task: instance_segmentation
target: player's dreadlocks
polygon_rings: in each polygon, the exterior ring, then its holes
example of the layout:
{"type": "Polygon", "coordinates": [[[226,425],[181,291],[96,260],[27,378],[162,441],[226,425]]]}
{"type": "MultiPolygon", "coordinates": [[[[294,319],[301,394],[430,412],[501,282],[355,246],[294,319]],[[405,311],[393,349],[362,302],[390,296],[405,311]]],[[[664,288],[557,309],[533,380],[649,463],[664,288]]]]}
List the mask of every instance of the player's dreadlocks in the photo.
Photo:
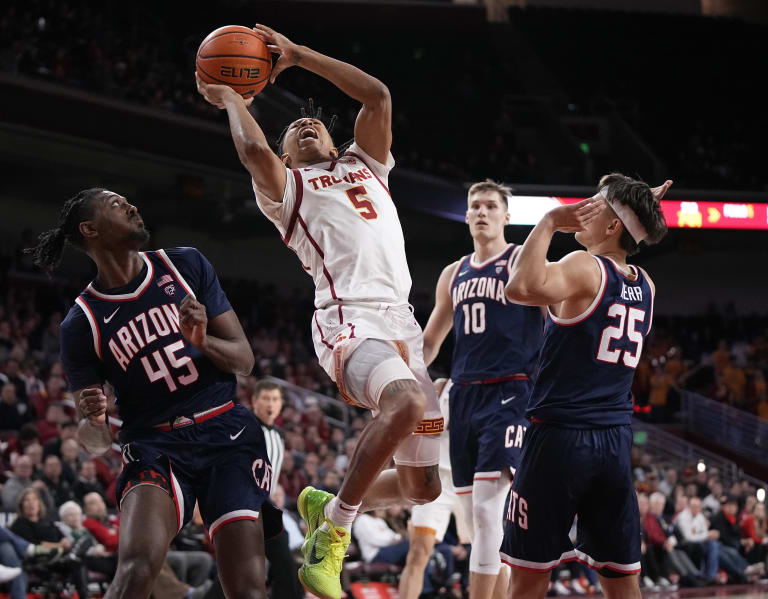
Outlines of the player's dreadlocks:
{"type": "MultiPolygon", "coordinates": [[[[302,106],[300,109],[300,118],[311,118],[319,120],[324,123],[329,134],[332,134],[334,128],[338,120],[337,115],[333,114],[327,124],[322,118],[323,108],[319,107],[315,110],[314,102],[313,98],[308,98],[307,107],[302,106]]],[[[279,136],[276,142],[278,156],[282,156],[284,149],[283,145],[286,134],[290,126],[290,122],[283,130],[279,136]]],[[[340,157],[351,144],[352,140],[336,147],[339,151],[340,157]]]]}
{"type": "Polygon", "coordinates": [[[61,211],[58,223],[56,227],[41,234],[38,239],[38,245],[24,250],[25,253],[32,254],[34,265],[49,273],[56,268],[60,262],[66,242],[68,242],[83,250],[84,241],[78,225],[85,220],[93,219],[95,204],[94,200],[106,189],[102,188],[91,188],[80,192],[66,201],[61,211]]]}

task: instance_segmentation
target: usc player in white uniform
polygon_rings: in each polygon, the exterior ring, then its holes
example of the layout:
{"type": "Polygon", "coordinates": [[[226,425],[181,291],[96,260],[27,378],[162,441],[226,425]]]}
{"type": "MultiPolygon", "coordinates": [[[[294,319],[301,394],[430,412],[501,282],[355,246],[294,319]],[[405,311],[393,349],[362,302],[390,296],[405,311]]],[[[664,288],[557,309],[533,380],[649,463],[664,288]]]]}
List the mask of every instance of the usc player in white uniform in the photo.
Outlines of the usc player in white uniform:
{"type": "Polygon", "coordinates": [[[441,488],[438,472],[439,434],[444,428],[436,394],[423,361],[422,334],[407,302],[411,284],[401,226],[388,189],[388,173],[393,168],[390,95],[386,85],[355,67],[296,44],[266,26],[258,25],[253,29],[279,57],[273,69],[271,79],[287,67],[297,65],[325,78],[362,105],[354,127],[354,143],[341,157],[324,123],[313,115],[293,121],[282,136],[278,156],[271,149],[260,127],[247,111],[248,102],[229,87],[198,82],[198,89],[209,102],[227,111],[231,132],[240,159],[251,175],[258,205],[315,281],[316,291],[312,333],[318,359],[349,403],[371,409],[375,415],[362,434],[337,497],[309,487],[299,496],[298,507],[309,528],[303,548],[305,562],[298,574],[303,586],[317,596],[337,599],[341,594],[339,576],[352,522],[358,512],[396,504],[409,505],[428,503],[439,496],[441,488]],[[396,468],[384,471],[394,456],[396,468]]]}

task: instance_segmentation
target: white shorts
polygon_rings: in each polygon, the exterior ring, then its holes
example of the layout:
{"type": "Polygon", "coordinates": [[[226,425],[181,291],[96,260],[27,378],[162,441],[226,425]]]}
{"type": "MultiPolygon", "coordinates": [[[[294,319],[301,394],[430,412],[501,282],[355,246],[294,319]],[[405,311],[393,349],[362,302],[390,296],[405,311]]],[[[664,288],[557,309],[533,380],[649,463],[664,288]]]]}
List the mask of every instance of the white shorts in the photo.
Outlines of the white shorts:
{"type": "Polygon", "coordinates": [[[416,380],[427,398],[427,405],[423,420],[412,436],[400,445],[394,456],[397,464],[409,466],[430,466],[439,462],[439,435],[445,428],[435,389],[424,365],[422,332],[412,313],[410,305],[355,304],[342,306],[336,305],[314,312],[312,326],[315,350],[321,365],[338,386],[341,395],[347,403],[377,412],[380,395],[387,384],[395,380],[410,379],[416,380]],[[347,371],[348,360],[352,360],[349,375],[347,371]],[[365,344],[366,339],[378,342],[365,344]]]}
{"type": "Polygon", "coordinates": [[[436,500],[428,504],[416,505],[411,508],[411,523],[416,532],[434,535],[438,543],[442,541],[450,521],[451,514],[455,516],[458,536],[461,542],[471,540],[471,527],[464,513],[463,507],[456,493],[452,483],[450,470],[440,468],[440,475],[442,486],[442,492],[436,500]]]}

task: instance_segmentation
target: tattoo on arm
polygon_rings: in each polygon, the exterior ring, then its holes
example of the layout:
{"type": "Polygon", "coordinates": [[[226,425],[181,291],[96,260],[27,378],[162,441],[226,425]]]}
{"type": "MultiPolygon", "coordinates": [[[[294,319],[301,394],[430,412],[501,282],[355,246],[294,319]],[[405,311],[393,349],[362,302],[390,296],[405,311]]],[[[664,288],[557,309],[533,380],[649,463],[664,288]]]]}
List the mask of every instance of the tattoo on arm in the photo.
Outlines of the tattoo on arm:
{"type": "Polygon", "coordinates": [[[428,466],[424,468],[425,480],[425,484],[431,484],[433,481],[438,479],[439,473],[439,465],[431,465],[433,466],[428,466]]]}

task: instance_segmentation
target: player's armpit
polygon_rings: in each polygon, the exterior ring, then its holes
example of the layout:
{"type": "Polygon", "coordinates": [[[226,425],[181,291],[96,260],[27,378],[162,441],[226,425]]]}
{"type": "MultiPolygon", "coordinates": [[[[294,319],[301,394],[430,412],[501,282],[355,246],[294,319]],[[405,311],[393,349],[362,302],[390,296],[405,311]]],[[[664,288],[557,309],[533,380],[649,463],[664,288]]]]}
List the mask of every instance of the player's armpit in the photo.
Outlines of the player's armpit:
{"type": "Polygon", "coordinates": [[[600,268],[594,258],[585,251],[576,251],[553,263],[548,262],[544,265],[543,276],[539,277],[532,285],[530,281],[525,283],[515,276],[514,266],[512,275],[506,288],[507,297],[516,303],[527,305],[544,306],[558,304],[564,300],[585,297],[593,298],[600,286],[601,280],[600,268]]]}
{"type": "Polygon", "coordinates": [[[426,365],[431,364],[439,352],[442,343],[450,331],[453,323],[453,308],[450,293],[450,286],[459,265],[458,261],[444,268],[437,282],[435,305],[423,333],[423,340],[424,360],[426,365]]]}

